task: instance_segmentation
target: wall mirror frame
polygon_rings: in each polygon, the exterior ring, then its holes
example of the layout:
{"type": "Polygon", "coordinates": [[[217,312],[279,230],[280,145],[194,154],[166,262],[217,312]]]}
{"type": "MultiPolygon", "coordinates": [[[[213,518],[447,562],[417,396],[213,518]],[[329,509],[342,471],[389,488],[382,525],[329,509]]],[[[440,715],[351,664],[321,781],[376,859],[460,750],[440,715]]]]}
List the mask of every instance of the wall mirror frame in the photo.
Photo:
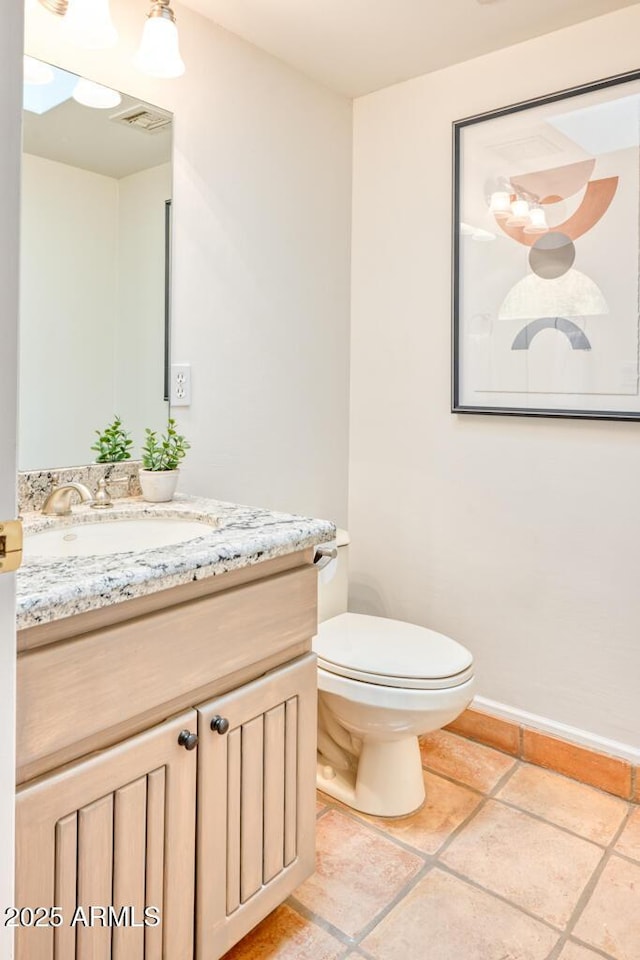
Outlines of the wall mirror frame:
{"type": "Polygon", "coordinates": [[[19,470],[32,472],[91,463],[96,433],[119,415],[132,438],[131,459],[138,459],[146,427],[164,431],[168,417],[170,345],[172,167],[173,115],[166,110],[95,83],[44,62],[25,58],[21,241],[19,470]]]}

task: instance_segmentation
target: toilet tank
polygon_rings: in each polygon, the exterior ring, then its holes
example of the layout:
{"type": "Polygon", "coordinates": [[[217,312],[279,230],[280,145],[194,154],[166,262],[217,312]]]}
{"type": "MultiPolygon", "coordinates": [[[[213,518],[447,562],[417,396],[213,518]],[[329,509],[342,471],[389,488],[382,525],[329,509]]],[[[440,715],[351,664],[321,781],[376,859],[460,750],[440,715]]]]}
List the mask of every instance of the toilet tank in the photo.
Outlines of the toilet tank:
{"type": "Polygon", "coordinates": [[[346,531],[338,529],[335,541],[327,546],[337,546],[338,557],[320,571],[318,577],[318,615],[319,623],[348,611],[348,557],[350,538],[346,531]]]}

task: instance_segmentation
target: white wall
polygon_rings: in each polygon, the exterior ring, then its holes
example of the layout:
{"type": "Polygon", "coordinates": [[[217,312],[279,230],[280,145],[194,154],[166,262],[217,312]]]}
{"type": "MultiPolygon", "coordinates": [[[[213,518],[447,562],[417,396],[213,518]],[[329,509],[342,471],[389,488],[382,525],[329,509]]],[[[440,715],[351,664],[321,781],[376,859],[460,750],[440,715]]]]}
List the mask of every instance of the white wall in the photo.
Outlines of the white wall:
{"type": "Polygon", "coordinates": [[[118,180],[41,157],[24,154],[21,253],[19,462],[22,470],[90,462],[94,431],[111,421],[115,407],[114,385],[115,319],[118,314],[118,180]]]}
{"type": "Polygon", "coordinates": [[[20,341],[19,465],[23,471],[84,463],[96,456],[91,451],[96,429],[105,427],[117,413],[134,439],[133,456],[138,456],[146,426],[163,430],[168,414],[164,399],[165,201],[171,197],[171,164],[164,164],[118,179],[36,156],[23,154],[20,341]]]}
{"type": "Polygon", "coordinates": [[[640,747],[640,708],[638,700],[640,599],[640,428],[639,424],[450,415],[450,326],[451,122],[456,119],[638,67],[639,5],[362,98],[355,103],[350,498],[353,574],[352,609],[416,621],[454,636],[476,655],[480,695],[636,748],[640,747]]]}
{"type": "Polygon", "coordinates": [[[172,197],[171,164],[163,164],[118,180],[118,305],[115,334],[114,411],[125,418],[126,426],[134,441],[134,456],[144,440],[144,428],[162,429],[166,427],[167,405],[164,401],[165,229],[165,202],[172,197]]]}
{"type": "Polygon", "coordinates": [[[351,104],[189,10],[175,6],[187,74],[178,81],[154,81],[139,75],[129,63],[140,37],[144,11],[125,0],[110,4],[122,39],[117,49],[99,55],[66,46],[50,16],[38,8],[30,12],[27,33],[27,52],[175,111],[174,170],[174,360],[193,364],[193,404],[178,417],[193,446],[184,470],[182,488],[207,495],[346,520],[348,426],[349,275],[351,156],[351,104]]]}
{"type": "MultiPolygon", "coordinates": [[[[16,517],[17,322],[18,310],[21,101],[22,97],[22,4],[4,3],[2,10],[2,28],[0,32],[0,202],[2,213],[0,224],[0,351],[3,367],[0,383],[0,520],[16,517]]],[[[15,742],[15,576],[7,574],[0,576],[0,732],[0,889],[0,907],[13,905],[15,742]]],[[[0,923],[0,960],[10,960],[13,955],[11,930],[0,923]]]]}

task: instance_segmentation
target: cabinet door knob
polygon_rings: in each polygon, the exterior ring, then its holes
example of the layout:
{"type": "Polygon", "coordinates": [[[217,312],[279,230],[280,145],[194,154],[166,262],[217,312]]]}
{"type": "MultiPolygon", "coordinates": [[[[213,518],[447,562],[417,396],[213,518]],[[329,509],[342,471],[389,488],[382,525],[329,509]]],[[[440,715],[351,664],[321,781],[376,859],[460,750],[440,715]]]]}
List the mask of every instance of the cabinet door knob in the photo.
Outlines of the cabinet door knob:
{"type": "Polygon", "coordinates": [[[179,745],[184,746],[189,751],[194,750],[198,743],[198,735],[187,730],[182,730],[179,735],[178,740],[179,745]]]}
{"type": "Polygon", "coordinates": [[[211,730],[216,732],[221,735],[225,734],[229,729],[229,720],[218,715],[212,719],[210,726],[211,726],[211,730]]]}

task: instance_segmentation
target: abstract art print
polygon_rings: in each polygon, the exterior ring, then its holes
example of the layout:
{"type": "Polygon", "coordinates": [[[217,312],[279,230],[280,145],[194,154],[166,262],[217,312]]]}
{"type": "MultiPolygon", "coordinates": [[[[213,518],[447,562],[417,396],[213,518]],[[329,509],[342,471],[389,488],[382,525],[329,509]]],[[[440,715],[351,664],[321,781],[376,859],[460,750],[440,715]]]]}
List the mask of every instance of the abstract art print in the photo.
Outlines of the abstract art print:
{"type": "Polygon", "coordinates": [[[461,412],[640,420],[640,75],[638,71],[456,122],[454,128],[453,412],[461,412]]]}

